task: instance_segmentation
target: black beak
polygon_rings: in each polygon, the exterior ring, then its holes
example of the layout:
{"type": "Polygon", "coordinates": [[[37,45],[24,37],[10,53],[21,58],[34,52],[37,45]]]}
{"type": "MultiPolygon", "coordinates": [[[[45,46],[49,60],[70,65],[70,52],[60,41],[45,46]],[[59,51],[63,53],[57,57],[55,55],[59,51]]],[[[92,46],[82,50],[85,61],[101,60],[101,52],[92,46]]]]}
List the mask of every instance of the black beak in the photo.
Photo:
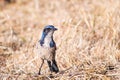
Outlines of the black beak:
{"type": "Polygon", "coordinates": [[[56,28],[54,28],[54,31],[59,30],[56,28]]]}

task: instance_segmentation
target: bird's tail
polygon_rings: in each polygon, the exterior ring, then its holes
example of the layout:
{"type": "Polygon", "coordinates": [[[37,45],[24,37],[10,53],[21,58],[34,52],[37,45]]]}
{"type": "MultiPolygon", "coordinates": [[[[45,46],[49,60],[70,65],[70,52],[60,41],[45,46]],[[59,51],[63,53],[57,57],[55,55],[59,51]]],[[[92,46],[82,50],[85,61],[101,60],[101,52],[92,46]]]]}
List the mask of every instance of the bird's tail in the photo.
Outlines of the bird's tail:
{"type": "Polygon", "coordinates": [[[57,64],[55,60],[52,61],[52,66],[53,72],[57,72],[55,73],[59,72],[59,70],[57,64]]]}
{"type": "Polygon", "coordinates": [[[55,73],[59,72],[59,69],[55,60],[52,60],[52,64],[51,61],[48,61],[48,64],[51,72],[55,72],[55,73]]]}

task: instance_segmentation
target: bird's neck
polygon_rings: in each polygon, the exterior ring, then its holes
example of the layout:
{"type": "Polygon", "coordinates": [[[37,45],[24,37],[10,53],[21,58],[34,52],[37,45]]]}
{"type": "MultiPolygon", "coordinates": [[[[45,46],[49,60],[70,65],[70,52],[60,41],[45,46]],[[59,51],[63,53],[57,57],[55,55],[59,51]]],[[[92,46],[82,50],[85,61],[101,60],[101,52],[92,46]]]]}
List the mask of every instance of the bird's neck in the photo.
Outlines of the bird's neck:
{"type": "Polygon", "coordinates": [[[47,35],[44,39],[44,43],[48,44],[53,40],[53,36],[49,35],[47,35]]]}
{"type": "Polygon", "coordinates": [[[44,39],[44,43],[50,43],[51,40],[52,42],[53,38],[53,33],[51,32],[47,34],[44,39]]]}
{"type": "Polygon", "coordinates": [[[44,40],[44,44],[42,44],[46,47],[51,47],[50,44],[52,41],[53,43],[53,36],[46,36],[44,40]]]}
{"type": "Polygon", "coordinates": [[[48,47],[54,47],[55,45],[55,43],[53,39],[53,32],[49,32],[48,34],[43,34],[43,35],[40,41],[41,46],[48,47]]]}

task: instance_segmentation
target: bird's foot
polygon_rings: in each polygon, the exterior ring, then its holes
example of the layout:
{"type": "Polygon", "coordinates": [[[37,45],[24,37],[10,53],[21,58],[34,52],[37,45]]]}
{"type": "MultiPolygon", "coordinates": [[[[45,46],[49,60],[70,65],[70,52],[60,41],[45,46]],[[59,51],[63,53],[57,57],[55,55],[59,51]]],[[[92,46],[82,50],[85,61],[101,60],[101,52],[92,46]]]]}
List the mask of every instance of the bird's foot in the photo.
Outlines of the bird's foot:
{"type": "Polygon", "coordinates": [[[38,71],[38,75],[41,75],[40,71],[39,73],[38,71]]]}
{"type": "Polygon", "coordinates": [[[49,76],[50,78],[54,78],[54,77],[51,73],[49,76]]]}

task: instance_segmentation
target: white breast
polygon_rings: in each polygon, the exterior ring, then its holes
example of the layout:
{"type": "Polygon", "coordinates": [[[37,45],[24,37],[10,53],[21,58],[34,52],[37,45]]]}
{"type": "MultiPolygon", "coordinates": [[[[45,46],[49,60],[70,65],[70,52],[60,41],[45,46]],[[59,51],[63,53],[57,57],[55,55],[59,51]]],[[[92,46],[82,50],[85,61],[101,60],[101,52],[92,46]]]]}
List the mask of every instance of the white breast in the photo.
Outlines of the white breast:
{"type": "Polygon", "coordinates": [[[50,47],[50,43],[52,40],[51,36],[52,36],[53,33],[48,32],[50,33],[45,37],[43,46],[46,47],[50,47]]]}
{"type": "Polygon", "coordinates": [[[50,47],[50,45],[49,45],[51,41],[51,38],[45,38],[43,46],[46,47],[50,47]]]}
{"type": "Polygon", "coordinates": [[[38,42],[36,46],[35,53],[39,54],[39,57],[43,58],[41,59],[52,60],[54,58],[55,50],[54,46],[53,48],[47,47],[45,46],[48,44],[44,44],[44,46],[41,46],[39,42],[38,42]]]}

